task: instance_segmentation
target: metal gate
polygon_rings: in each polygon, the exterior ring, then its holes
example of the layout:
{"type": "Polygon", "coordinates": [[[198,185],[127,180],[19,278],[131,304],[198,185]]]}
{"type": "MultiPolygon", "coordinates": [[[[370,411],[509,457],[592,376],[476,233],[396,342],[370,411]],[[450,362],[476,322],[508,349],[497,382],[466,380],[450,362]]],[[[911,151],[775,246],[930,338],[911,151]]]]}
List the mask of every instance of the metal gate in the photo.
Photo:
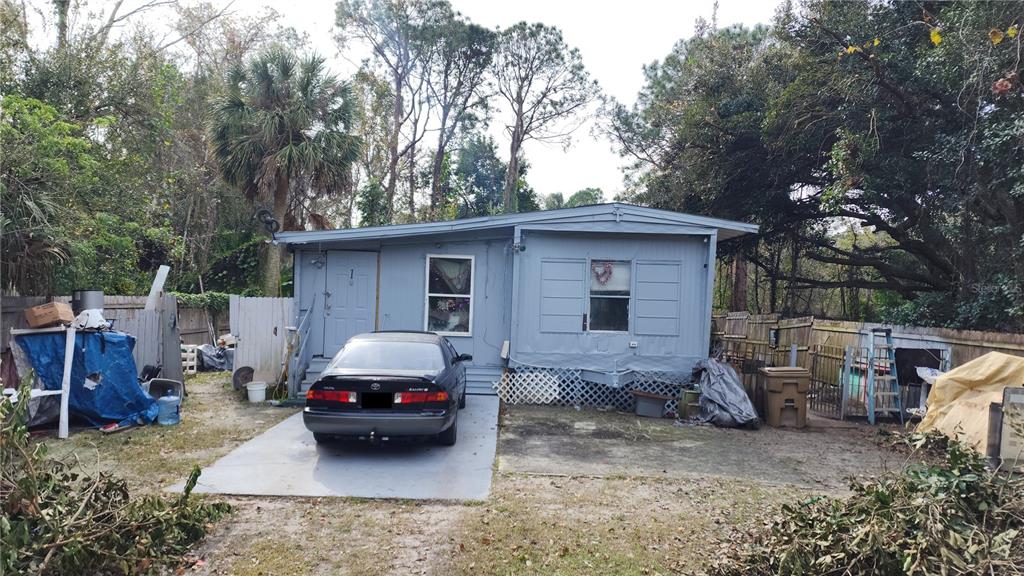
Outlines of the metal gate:
{"type": "Polygon", "coordinates": [[[843,388],[840,384],[845,371],[844,366],[846,357],[844,349],[840,347],[820,345],[813,345],[810,350],[811,362],[810,372],[811,382],[808,398],[809,409],[819,414],[832,418],[841,419],[843,415],[843,388]]]}
{"type": "MultiPolygon", "coordinates": [[[[823,416],[840,419],[851,417],[858,418],[868,417],[870,356],[866,348],[849,346],[845,347],[819,345],[811,346],[811,387],[808,400],[809,409],[823,416]]],[[[906,390],[910,387],[902,387],[904,391],[904,401],[908,400],[906,390]]],[[[876,363],[875,370],[880,369],[876,363]]]]}

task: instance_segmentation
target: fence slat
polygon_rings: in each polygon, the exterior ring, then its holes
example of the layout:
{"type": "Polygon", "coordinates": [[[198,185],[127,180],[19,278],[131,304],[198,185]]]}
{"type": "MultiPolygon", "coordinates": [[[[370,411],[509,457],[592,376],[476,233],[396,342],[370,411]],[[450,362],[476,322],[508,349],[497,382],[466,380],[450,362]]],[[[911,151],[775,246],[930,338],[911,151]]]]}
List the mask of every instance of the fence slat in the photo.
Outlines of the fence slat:
{"type": "Polygon", "coordinates": [[[287,342],[287,332],[286,327],[294,321],[293,298],[249,297],[231,296],[230,302],[232,334],[236,335],[235,367],[249,366],[253,368],[255,380],[275,382],[280,378],[287,342]]]}

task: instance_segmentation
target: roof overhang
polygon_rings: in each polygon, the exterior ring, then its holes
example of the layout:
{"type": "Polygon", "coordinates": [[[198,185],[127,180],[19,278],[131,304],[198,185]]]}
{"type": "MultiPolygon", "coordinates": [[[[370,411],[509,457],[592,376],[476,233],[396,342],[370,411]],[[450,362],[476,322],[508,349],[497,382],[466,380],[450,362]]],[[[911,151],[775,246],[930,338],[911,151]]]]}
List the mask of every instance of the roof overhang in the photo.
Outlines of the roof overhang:
{"type": "Polygon", "coordinates": [[[620,203],[608,203],[595,205],[524,213],[506,214],[447,221],[316,231],[293,231],[277,233],[276,243],[291,245],[342,243],[354,241],[379,240],[428,236],[502,228],[529,227],[533,229],[622,233],[642,233],[645,227],[648,233],[677,234],[709,234],[715,231],[718,242],[747,234],[757,233],[759,227],[754,224],[675,212],[620,203]]]}

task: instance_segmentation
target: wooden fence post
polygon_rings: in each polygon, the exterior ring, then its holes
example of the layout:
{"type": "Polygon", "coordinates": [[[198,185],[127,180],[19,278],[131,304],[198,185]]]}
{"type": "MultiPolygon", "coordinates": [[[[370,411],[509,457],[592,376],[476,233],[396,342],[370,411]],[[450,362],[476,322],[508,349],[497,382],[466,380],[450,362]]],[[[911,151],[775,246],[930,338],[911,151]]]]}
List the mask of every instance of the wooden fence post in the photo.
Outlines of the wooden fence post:
{"type": "Polygon", "coordinates": [[[160,318],[162,348],[161,357],[163,369],[162,373],[165,378],[184,382],[184,377],[181,358],[181,343],[177,320],[177,305],[176,298],[170,294],[165,294],[160,300],[158,307],[160,318]]]}

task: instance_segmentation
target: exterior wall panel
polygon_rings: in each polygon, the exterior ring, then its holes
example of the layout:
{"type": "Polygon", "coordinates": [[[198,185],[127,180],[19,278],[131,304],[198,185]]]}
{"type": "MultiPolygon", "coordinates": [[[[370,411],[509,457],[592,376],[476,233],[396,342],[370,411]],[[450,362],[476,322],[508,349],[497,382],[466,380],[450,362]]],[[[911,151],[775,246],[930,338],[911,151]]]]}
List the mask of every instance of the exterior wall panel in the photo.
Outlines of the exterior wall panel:
{"type": "Polygon", "coordinates": [[[705,337],[701,332],[705,324],[708,273],[705,267],[707,252],[706,236],[662,236],[627,234],[565,233],[542,231],[524,231],[521,240],[526,249],[516,253],[519,281],[516,293],[517,327],[512,339],[513,364],[553,367],[568,367],[607,371],[631,369],[685,371],[697,360],[706,356],[705,337]],[[590,260],[629,260],[632,264],[629,332],[582,331],[582,315],[589,312],[587,289],[590,283],[589,264],[590,260]]]}
{"type": "Polygon", "coordinates": [[[428,242],[381,246],[379,298],[380,330],[424,330],[426,277],[426,259],[428,254],[437,255],[444,254],[474,256],[472,317],[471,336],[447,336],[458,352],[473,355],[472,366],[502,366],[500,352],[504,341],[508,338],[511,315],[510,305],[512,280],[510,239],[495,239],[474,241],[444,242],[428,242]]]}
{"type": "Polygon", "coordinates": [[[582,331],[582,317],[585,312],[584,303],[584,296],[586,275],[585,271],[586,261],[581,259],[552,259],[541,261],[540,288],[540,319],[539,328],[541,332],[554,333],[574,333],[582,331]]]}
{"type": "Polygon", "coordinates": [[[666,336],[677,336],[679,333],[680,303],[683,293],[680,285],[682,262],[649,262],[641,260],[636,263],[636,314],[635,333],[639,335],[666,336]]]}

